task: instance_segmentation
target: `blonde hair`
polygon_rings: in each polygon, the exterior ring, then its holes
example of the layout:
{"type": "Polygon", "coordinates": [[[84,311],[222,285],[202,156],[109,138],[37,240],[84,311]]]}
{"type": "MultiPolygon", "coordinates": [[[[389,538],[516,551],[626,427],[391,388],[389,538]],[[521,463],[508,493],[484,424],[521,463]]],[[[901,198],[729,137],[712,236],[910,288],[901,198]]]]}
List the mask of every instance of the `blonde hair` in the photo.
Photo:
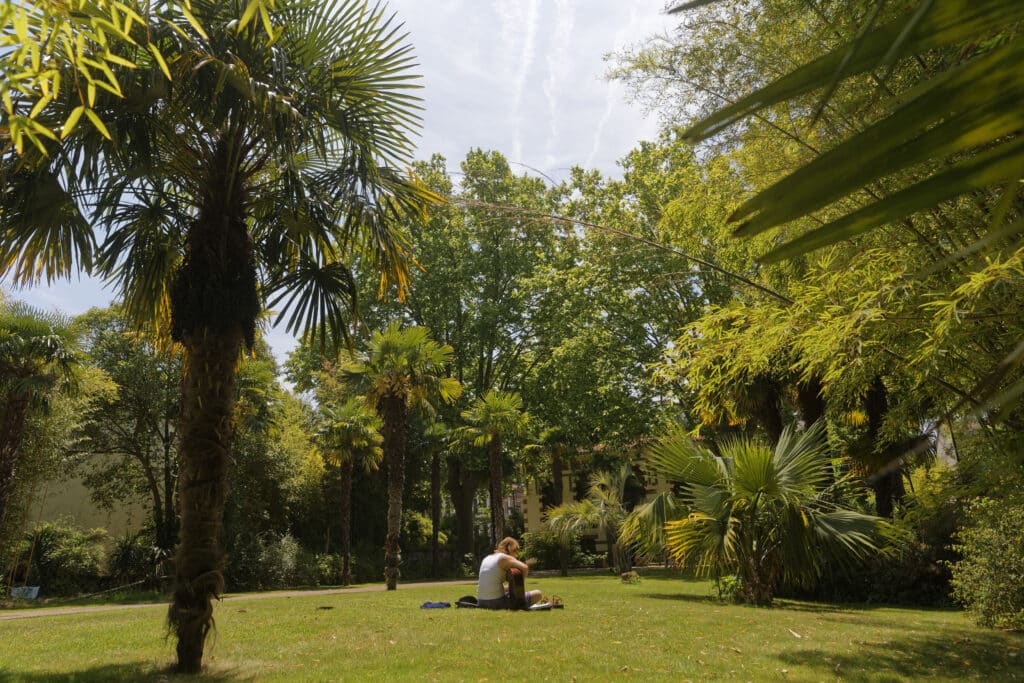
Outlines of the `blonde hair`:
{"type": "Polygon", "coordinates": [[[505,537],[496,545],[495,552],[513,555],[518,553],[520,546],[517,540],[511,537],[505,537]]]}

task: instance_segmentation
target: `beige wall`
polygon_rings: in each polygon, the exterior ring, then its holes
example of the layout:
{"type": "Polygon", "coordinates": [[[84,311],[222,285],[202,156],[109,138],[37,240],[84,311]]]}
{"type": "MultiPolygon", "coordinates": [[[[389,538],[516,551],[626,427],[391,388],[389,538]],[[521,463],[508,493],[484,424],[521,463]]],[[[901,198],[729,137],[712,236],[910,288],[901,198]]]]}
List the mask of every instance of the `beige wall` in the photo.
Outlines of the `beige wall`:
{"type": "Polygon", "coordinates": [[[70,516],[78,526],[86,529],[100,527],[105,529],[114,539],[138,531],[147,522],[148,514],[143,501],[136,501],[108,510],[100,508],[92,502],[89,491],[78,478],[65,481],[51,481],[41,487],[31,510],[29,524],[33,525],[38,521],[53,521],[70,516]]]}

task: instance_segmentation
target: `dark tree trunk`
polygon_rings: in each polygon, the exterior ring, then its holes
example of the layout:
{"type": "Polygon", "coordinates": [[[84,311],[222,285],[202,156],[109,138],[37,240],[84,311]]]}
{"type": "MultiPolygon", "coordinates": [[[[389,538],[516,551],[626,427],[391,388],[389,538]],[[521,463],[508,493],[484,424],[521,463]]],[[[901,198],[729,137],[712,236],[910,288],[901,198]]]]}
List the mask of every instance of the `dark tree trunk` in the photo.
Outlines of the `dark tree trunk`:
{"type": "Polygon", "coordinates": [[[503,482],[502,459],[502,446],[500,437],[496,434],[492,436],[488,451],[489,461],[490,494],[491,510],[491,537],[492,547],[496,547],[499,540],[505,536],[505,523],[503,505],[503,482]]]}
{"type": "Polygon", "coordinates": [[[751,414],[764,428],[769,440],[772,445],[777,444],[783,429],[783,423],[780,408],[780,392],[777,382],[768,377],[760,376],[754,382],[751,388],[749,399],[751,414]]]}
{"type": "Polygon", "coordinates": [[[471,471],[460,461],[456,458],[448,458],[447,467],[447,487],[456,515],[457,546],[460,562],[466,555],[474,553],[473,500],[480,482],[480,474],[471,471]]]}
{"type": "Polygon", "coordinates": [[[185,374],[181,424],[179,491],[181,538],[175,560],[175,586],[168,618],[177,635],[177,671],[184,673],[196,673],[201,670],[205,641],[213,625],[213,602],[224,590],[223,570],[224,556],[221,540],[234,402],[235,367],[242,349],[243,340],[241,332],[234,335],[214,334],[198,335],[186,341],[185,374]]]}
{"type": "Polygon", "coordinates": [[[826,403],[823,393],[823,387],[819,377],[814,375],[806,382],[798,383],[797,388],[797,407],[805,429],[824,417],[826,409],[826,403]]]}
{"type": "MultiPolygon", "coordinates": [[[[796,401],[799,414],[805,428],[808,428],[819,421],[824,419],[826,408],[826,403],[823,393],[823,386],[818,375],[814,375],[806,382],[799,383],[796,388],[797,392],[796,401]]],[[[835,474],[830,459],[826,461],[825,473],[828,487],[835,481],[835,474]]]]}
{"type": "Polygon", "coordinates": [[[553,483],[553,492],[552,494],[553,506],[558,506],[562,504],[563,500],[563,471],[564,465],[561,456],[557,453],[553,453],[551,463],[551,471],[553,483]]]}
{"type": "Polygon", "coordinates": [[[892,517],[896,502],[902,499],[905,493],[902,477],[902,469],[900,458],[902,448],[899,444],[886,446],[881,443],[881,431],[884,419],[888,409],[887,400],[887,390],[881,377],[876,377],[868,391],[865,400],[865,405],[868,418],[869,451],[868,460],[872,471],[868,478],[868,482],[875,495],[876,514],[882,517],[892,517]]]}
{"type": "Polygon", "coordinates": [[[24,430],[29,408],[29,401],[25,398],[15,396],[9,399],[0,416],[0,530],[2,532],[8,504],[13,493],[16,477],[17,461],[24,434],[24,430]]]}
{"type": "Polygon", "coordinates": [[[176,495],[172,453],[173,447],[170,425],[168,421],[164,427],[163,444],[163,516],[164,523],[162,528],[158,529],[158,547],[162,550],[171,552],[178,542],[178,521],[176,511],[175,499],[176,495]]]}
{"type": "Polygon", "coordinates": [[[876,514],[881,517],[892,518],[895,510],[895,503],[902,500],[906,492],[900,467],[887,468],[872,475],[871,480],[876,502],[876,514]]]}
{"type": "Polygon", "coordinates": [[[431,576],[436,578],[440,575],[439,558],[439,528],[441,519],[441,473],[440,454],[436,450],[432,452],[431,463],[431,503],[432,537],[431,576]]]}
{"type": "Polygon", "coordinates": [[[387,529],[385,547],[385,577],[387,590],[396,590],[400,574],[400,540],[403,500],[404,474],[404,462],[407,433],[407,410],[404,397],[388,395],[381,399],[378,408],[384,423],[382,447],[387,468],[388,507],[387,512],[387,529]]]}
{"type": "Polygon", "coordinates": [[[568,569],[570,557],[570,546],[566,543],[561,543],[560,541],[558,555],[559,559],[560,576],[565,577],[569,575],[568,569]]]}
{"type": "Polygon", "coordinates": [[[354,465],[350,457],[341,464],[340,471],[340,541],[342,559],[342,567],[341,584],[350,585],[353,581],[351,570],[351,499],[354,465]]]}

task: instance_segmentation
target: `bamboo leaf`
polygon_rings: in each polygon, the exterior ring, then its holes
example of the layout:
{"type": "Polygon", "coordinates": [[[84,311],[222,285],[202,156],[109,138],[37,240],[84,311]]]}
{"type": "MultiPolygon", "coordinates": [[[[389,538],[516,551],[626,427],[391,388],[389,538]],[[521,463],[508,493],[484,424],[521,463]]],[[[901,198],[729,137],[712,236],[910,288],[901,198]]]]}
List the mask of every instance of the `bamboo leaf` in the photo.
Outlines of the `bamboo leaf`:
{"type": "Polygon", "coordinates": [[[112,139],[110,134],[105,125],[96,113],[91,109],[85,109],[85,114],[99,133],[109,140],[112,139]]]}

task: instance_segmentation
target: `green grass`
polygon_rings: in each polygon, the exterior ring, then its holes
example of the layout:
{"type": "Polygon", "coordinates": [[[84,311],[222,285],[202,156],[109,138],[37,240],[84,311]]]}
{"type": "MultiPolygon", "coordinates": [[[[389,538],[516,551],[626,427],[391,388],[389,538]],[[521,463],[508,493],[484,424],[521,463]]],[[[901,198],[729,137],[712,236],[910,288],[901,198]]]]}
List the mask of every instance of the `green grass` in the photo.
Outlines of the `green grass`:
{"type": "MultiPolygon", "coordinates": [[[[631,586],[607,576],[537,579],[528,586],[562,596],[565,610],[533,613],[454,609],[420,610],[425,600],[449,600],[472,591],[472,586],[414,587],[398,591],[230,601],[217,606],[218,637],[208,650],[206,680],[382,681],[389,680],[496,681],[511,679],[573,681],[645,680],[698,681],[899,681],[1024,680],[1024,636],[975,628],[962,613],[946,610],[842,607],[786,600],[769,610],[722,604],[711,598],[710,583],[649,575],[631,586]]],[[[173,657],[172,643],[164,640],[162,605],[125,611],[0,621],[0,681],[174,681],[165,672],[173,657]]]]}

